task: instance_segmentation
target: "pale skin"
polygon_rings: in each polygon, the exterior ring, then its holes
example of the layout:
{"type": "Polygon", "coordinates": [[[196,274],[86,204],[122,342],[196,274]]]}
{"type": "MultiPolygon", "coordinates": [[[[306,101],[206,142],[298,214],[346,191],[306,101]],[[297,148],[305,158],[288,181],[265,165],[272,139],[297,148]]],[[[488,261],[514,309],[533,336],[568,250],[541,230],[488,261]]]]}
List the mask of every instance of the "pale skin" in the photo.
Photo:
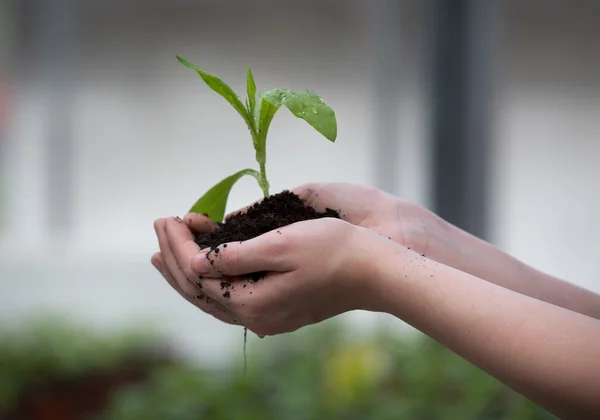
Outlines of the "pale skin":
{"type": "Polygon", "coordinates": [[[539,272],[496,248],[447,223],[426,209],[371,188],[346,184],[309,184],[293,190],[304,200],[318,209],[329,207],[342,209],[342,220],[326,219],[297,223],[248,241],[222,245],[218,253],[201,251],[193,240],[193,232],[203,232],[215,226],[202,215],[188,214],[183,221],[173,218],[160,219],[154,222],[161,250],[152,257],[152,262],[175,290],[191,303],[224,322],[241,325],[261,336],[290,332],[352,310],[362,310],[389,313],[415,327],[557,416],[566,419],[600,418],[600,295],[539,272]],[[235,284],[230,298],[224,298],[220,283],[224,277],[235,284]],[[266,270],[267,276],[256,283],[248,282],[241,275],[266,270]]]}

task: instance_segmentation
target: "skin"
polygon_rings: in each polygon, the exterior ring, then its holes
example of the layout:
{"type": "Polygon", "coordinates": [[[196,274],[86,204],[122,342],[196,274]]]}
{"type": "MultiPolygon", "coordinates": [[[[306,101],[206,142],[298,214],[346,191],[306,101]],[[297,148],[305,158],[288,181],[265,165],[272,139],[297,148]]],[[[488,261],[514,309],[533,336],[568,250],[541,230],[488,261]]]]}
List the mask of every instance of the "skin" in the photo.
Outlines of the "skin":
{"type": "Polygon", "coordinates": [[[190,302],[224,322],[243,325],[261,336],[290,332],[352,310],[364,310],[389,313],[417,328],[560,418],[586,419],[600,417],[600,296],[539,272],[491,246],[448,224],[424,208],[405,202],[374,189],[346,184],[310,184],[295,190],[304,200],[318,208],[343,208],[343,220],[325,219],[297,223],[244,242],[222,245],[218,253],[201,251],[193,241],[193,233],[213,228],[212,223],[201,215],[187,215],[182,221],[175,218],[159,219],[155,224],[161,251],[152,257],[152,261],[174,289],[190,302]],[[241,275],[266,270],[267,276],[259,282],[249,283],[241,275]],[[224,277],[235,284],[230,298],[224,298],[220,284],[224,277]],[[194,298],[200,293],[211,298],[210,302],[194,298]]]}

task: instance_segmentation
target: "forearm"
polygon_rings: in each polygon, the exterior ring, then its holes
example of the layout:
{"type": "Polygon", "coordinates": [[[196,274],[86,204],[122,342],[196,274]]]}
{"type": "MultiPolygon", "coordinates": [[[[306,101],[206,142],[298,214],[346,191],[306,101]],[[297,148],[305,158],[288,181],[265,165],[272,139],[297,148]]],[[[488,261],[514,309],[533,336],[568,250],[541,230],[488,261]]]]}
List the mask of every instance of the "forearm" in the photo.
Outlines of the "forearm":
{"type": "Polygon", "coordinates": [[[422,257],[415,255],[411,261],[395,261],[382,264],[377,275],[375,296],[379,298],[381,311],[391,313],[445,345],[463,357],[530,399],[561,417],[582,419],[600,416],[600,357],[600,322],[592,318],[522,295],[422,257]]]}
{"type": "Polygon", "coordinates": [[[589,316],[600,319],[600,295],[543,273],[527,265],[490,244],[475,237],[462,230],[443,221],[439,220],[436,226],[435,232],[428,232],[433,239],[428,240],[427,256],[449,266],[513,291],[589,316]]]}

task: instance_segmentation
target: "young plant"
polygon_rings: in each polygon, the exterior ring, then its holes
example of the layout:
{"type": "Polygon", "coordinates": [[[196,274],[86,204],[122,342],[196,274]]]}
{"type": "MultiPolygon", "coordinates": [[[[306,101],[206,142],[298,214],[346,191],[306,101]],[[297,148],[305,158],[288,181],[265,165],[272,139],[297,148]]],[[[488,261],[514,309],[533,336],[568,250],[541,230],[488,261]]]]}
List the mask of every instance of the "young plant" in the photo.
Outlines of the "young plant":
{"type": "Polygon", "coordinates": [[[190,212],[206,214],[213,220],[222,223],[230,191],[236,182],[245,175],[249,175],[255,178],[265,197],[269,197],[269,183],[266,172],[266,143],[268,131],[275,114],[281,106],[285,106],[297,117],[304,120],[330,141],[335,142],[337,135],[337,124],[334,111],[316,94],[312,92],[297,92],[286,89],[265,90],[257,96],[256,91],[256,85],[250,67],[246,71],[247,92],[247,98],[244,105],[233,89],[217,77],[208,73],[180,56],[176,56],[180,63],[196,72],[211,89],[226,99],[243,118],[248,127],[255,151],[255,157],[259,167],[259,171],[249,168],[241,170],[229,176],[218,183],[205,193],[191,208],[190,212]]]}

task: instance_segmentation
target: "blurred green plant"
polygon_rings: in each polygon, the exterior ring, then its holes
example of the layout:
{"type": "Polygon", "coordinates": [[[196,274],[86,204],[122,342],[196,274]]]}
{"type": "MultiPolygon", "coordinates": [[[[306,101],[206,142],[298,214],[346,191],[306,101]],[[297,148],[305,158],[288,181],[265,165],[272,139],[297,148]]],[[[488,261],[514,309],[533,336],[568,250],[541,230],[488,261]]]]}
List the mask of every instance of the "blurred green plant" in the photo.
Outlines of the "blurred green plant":
{"type": "MultiPolygon", "coordinates": [[[[176,420],[283,419],[290,420],[343,419],[347,420],[362,419],[383,420],[405,418],[424,420],[461,420],[470,419],[493,420],[546,420],[554,417],[426,336],[384,330],[372,331],[367,335],[355,334],[335,320],[329,321],[285,335],[253,340],[252,362],[245,377],[241,374],[242,358],[221,369],[184,359],[150,365],[150,374],[141,380],[109,390],[109,400],[96,410],[98,420],[176,420]]],[[[40,384],[72,378],[92,378],[95,372],[117,372],[149,357],[158,349],[168,348],[158,335],[137,327],[108,332],[98,332],[81,325],[48,320],[15,329],[3,329],[0,344],[0,415],[17,402],[24,392],[40,384]]],[[[70,398],[86,397],[80,393],[70,398]]]]}
{"type": "Polygon", "coordinates": [[[157,333],[136,326],[109,332],[98,332],[87,326],[65,321],[61,318],[51,316],[41,320],[36,320],[14,327],[4,327],[0,332],[0,416],[16,404],[25,391],[59,380],[63,382],[67,380],[89,375],[98,372],[103,372],[155,358],[161,343],[157,333]]]}
{"type": "Polygon", "coordinates": [[[240,369],[214,370],[185,363],[157,371],[150,381],[116,392],[102,419],[108,420],[143,419],[147,420],[160,419],[188,420],[206,418],[217,420],[236,419],[277,419],[296,420],[331,419],[365,419],[382,420],[404,418],[426,420],[430,419],[535,420],[554,419],[551,415],[429,338],[418,334],[410,335],[379,332],[368,338],[356,337],[332,320],[288,335],[268,338],[253,345],[252,364],[246,377],[239,375],[240,369]]]}

